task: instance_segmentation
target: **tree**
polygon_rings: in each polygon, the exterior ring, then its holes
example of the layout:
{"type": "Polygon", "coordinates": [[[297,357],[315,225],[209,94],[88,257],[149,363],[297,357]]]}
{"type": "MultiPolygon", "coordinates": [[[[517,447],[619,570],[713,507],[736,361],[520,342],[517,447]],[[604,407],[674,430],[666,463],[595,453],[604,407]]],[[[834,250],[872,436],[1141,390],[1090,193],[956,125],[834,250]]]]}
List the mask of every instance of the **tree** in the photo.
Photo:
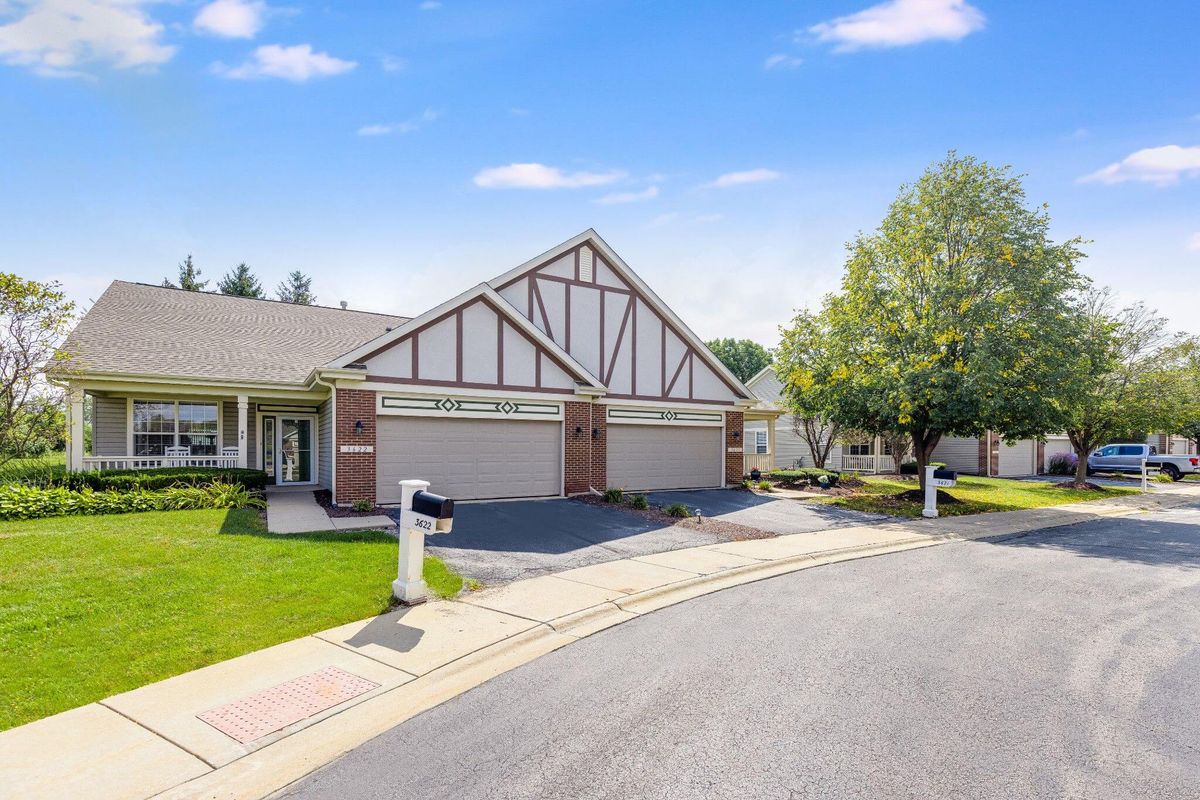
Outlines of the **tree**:
{"type": "Polygon", "coordinates": [[[297,269],[290,273],[286,281],[280,283],[277,289],[277,296],[280,301],[296,304],[311,305],[316,302],[316,298],[311,292],[312,279],[297,269]]]}
{"type": "Polygon", "coordinates": [[[162,286],[169,288],[178,288],[189,291],[205,291],[209,281],[200,281],[201,271],[195,267],[190,253],[178,268],[178,286],[167,279],[163,279],[162,286]]]}
{"type": "Polygon", "coordinates": [[[1069,296],[1086,282],[1074,269],[1082,255],[1078,238],[1057,244],[1049,239],[1049,217],[1044,208],[1029,209],[1020,180],[1009,171],[951,152],[945,160],[929,167],[915,184],[903,186],[878,229],[851,241],[841,290],[824,298],[819,316],[803,311],[784,334],[778,357],[780,374],[788,376],[789,395],[800,404],[841,425],[878,433],[897,432],[910,438],[921,482],[934,449],[944,435],[977,436],[994,429],[1005,439],[1027,438],[1062,429],[1059,399],[1067,384],[1069,296]]]}
{"type": "Polygon", "coordinates": [[[43,379],[42,372],[49,369],[65,375],[70,355],[57,350],[73,321],[75,305],[67,300],[58,283],[41,283],[0,272],[0,463],[29,452],[41,441],[52,445],[61,441],[62,393],[43,379]]]}
{"type": "Polygon", "coordinates": [[[242,262],[219,281],[218,288],[221,293],[227,295],[255,298],[262,298],[264,294],[259,281],[250,270],[247,264],[242,262]]]}
{"type": "Polygon", "coordinates": [[[841,426],[818,416],[804,416],[800,414],[791,414],[793,433],[806,443],[815,467],[824,469],[833,447],[840,439],[841,426]]]}
{"type": "Polygon", "coordinates": [[[1185,437],[1189,442],[1189,452],[1200,452],[1200,337],[1182,337],[1164,351],[1163,358],[1165,372],[1163,389],[1171,399],[1170,422],[1165,428],[1169,433],[1185,437]]]}
{"type": "Polygon", "coordinates": [[[1091,289],[1082,295],[1076,307],[1072,354],[1068,361],[1071,373],[1070,390],[1063,397],[1062,404],[1066,417],[1063,428],[1079,461],[1074,483],[1080,487],[1086,484],[1088,455],[1097,447],[1113,440],[1138,437],[1145,442],[1146,432],[1169,427],[1173,401],[1169,387],[1165,348],[1171,343],[1164,320],[1140,303],[1115,311],[1111,290],[1091,289]]]}
{"type": "Polygon", "coordinates": [[[771,354],[764,347],[749,339],[724,338],[709,341],[705,344],[729,370],[743,383],[747,381],[771,363],[771,354]]]}
{"type": "Polygon", "coordinates": [[[895,474],[900,474],[902,466],[911,450],[912,442],[903,432],[890,431],[883,434],[883,442],[893,461],[895,474]]]}

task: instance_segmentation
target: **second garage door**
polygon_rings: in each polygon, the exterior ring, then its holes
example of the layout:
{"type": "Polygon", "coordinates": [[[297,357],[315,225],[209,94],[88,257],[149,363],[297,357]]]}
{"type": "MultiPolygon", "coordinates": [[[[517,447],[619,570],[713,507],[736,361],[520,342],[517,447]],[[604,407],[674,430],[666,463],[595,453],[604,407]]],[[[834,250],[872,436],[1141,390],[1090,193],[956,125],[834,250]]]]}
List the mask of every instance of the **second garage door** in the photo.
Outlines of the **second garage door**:
{"type": "Polygon", "coordinates": [[[609,486],[635,490],[641,490],[714,487],[723,485],[722,464],[722,429],[717,427],[699,427],[610,424],[607,429],[607,482],[609,486]]]}
{"type": "Polygon", "coordinates": [[[998,476],[1007,477],[1023,476],[1034,474],[1036,470],[1034,465],[1036,444],[1033,440],[1021,440],[1010,446],[1003,442],[998,445],[999,453],[998,476]]]}
{"type": "Polygon", "coordinates": [[[561,494],[561,423],[549,421],[518,421],[379,416],[377,431],[377,501],[382,504],[399,503],[400,497],[398,482],[403,479],[417,478],[430,481],[432,491],[457,500],[555,496],[561,494]]]}

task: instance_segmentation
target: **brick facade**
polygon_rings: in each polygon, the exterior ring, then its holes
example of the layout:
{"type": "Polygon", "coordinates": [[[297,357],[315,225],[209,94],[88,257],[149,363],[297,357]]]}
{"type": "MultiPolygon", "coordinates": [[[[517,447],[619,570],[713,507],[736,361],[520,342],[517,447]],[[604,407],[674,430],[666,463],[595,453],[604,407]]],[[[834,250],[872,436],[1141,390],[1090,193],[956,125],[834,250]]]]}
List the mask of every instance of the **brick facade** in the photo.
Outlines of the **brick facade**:
{"type": "Polygon", "coordinates": [[[1039,440],[1036,445],[1036,459],[1037,457],[1036,473],[1040,475],[1045,473],[1046,469],[1046,459],[1045,455],[1046,445],[1045,441],[1039,440]]]}
{"type": "Polygon", "coordinates": [[[373,503],[376,498],[376,452],[358,453],[340,452],[342,447],[348,445],[366,445],[376,449],[376,392],[367,390],[338,388],[336,399],[336,441],[339,452],[335,453],[336,463],[336,483],[334,498],[339,505],[349,505],[356,501],[367,500],[373,503]],[[362,431],[358,432],[355,425],[362,421],[362,431]]]}
{"type": "Polygon", "coordinates": [[[990,446],[991,432],[986,432],[978,438],[978,463],[977,474],[984,476],[988,475],[989,471],[988,467],[990,454],[990,446]]]}
{"type": "Polygon", "coordinates": [[[596,438],[592,439],[592,448],[590,485],[602,491],[607,487],[607,406],[597,403],[591,405],[591,426],[597,433],[596,438]]]}
{"type": "Polygon", "coordinates": [[[593,442],[591,435],[592,404],[585,402],[573,402],[569,401],[564,403],[564,487],[566,495],[585,494],[589,489],[592,470],[593,442]]]}
{"type": "Polygon", "coordinates": [[[727,485],[737,485],[742,481],[744,474],[744,416],[742,412],[725,412],[725,481],[727,485]],[[730,452],[730,448],[735,448],[737,452],[730,452]]]}

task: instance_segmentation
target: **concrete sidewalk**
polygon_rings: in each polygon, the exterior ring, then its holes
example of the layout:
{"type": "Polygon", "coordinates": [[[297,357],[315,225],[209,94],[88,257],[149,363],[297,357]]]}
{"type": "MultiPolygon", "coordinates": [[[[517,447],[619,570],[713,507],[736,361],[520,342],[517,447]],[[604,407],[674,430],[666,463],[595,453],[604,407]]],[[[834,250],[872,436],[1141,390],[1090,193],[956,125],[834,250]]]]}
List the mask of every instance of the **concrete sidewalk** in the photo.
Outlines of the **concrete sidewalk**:
{"type": "Polygon", "coordinates": [[[266,494],[267,504],[267,529],[269,533],[284,534],[319,532],[335,530],[345,531],[392,527],[395,523],[385,515],[331,518],[316,501],[312,487],[305,487],[268,489],[266,494]]]}
{"type": "Polygon", "coordinates": [[[1200,500],[1200,485],[1162,493],[1025,511],[889,523],[697,547],[587,566],[359,621],[187,673],[11,730],[0,733],[0,785],[14,797],[170,798],[217,797],[259,798],[267,796],[376,735],[503,672],[591,634],[668,605],[730,587],[810,567],[951,542],[1018,535],[1024,532],[1170,507],[1200,500]]]}

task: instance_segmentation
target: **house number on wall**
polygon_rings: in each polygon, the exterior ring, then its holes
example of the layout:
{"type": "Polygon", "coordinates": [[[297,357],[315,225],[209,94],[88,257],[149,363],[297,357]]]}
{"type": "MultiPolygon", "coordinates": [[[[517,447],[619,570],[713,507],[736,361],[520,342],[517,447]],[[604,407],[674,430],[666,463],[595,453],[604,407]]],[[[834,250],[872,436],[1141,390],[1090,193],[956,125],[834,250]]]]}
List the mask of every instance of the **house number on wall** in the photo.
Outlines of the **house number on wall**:
{"type": "Polygon", "coordinates": [[[370,445],[343,445],[339,447],[341,453],[374,453],[374,446],[370,445]]]}

